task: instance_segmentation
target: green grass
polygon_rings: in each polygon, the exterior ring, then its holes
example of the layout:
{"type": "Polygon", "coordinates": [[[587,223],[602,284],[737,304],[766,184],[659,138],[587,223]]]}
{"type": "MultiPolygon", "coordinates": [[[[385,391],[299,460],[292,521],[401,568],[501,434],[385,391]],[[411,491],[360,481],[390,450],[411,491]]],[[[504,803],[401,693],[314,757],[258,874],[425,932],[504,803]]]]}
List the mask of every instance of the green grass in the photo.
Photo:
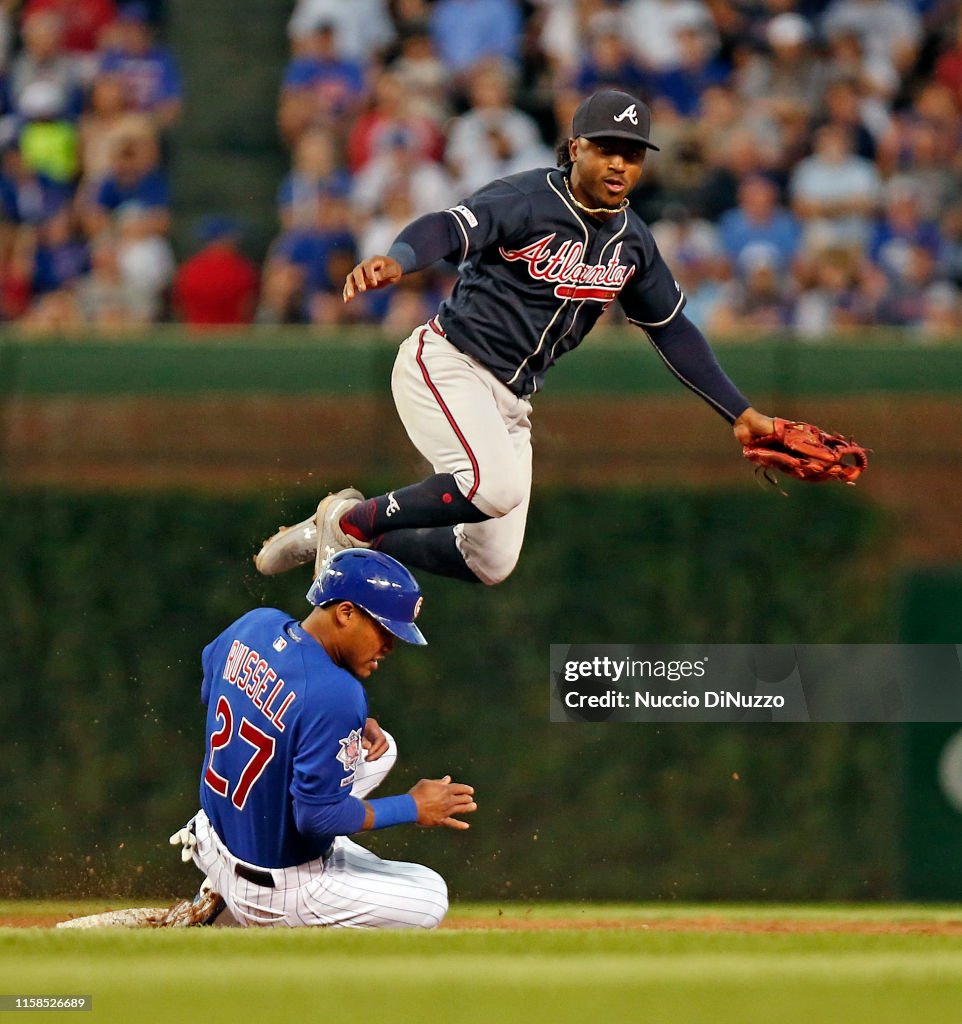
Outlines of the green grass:
{"type": "MultiPolygon", "coordinates": [[[[670,919],[680,923],[709,918],[736,925],[760,920],[940,924],[962,921],[962,911],[951,907],[882,906],[848,907],[608,906],[579,904],[566,906],[458,906],[447,921],[455,927],[432,933],[325,931],[57,931],[50,929],[0,929],[0,994],[90,994],[94,1011],[80,1020],[174,1022],[298,1021],[354,1018],[396,1024],[432,1021],[471,1024],[588,1021],[701,1022],[716,1024],[930,1021],[958,1019],[962,998],[962,935],[825,932],[672,931],[643,926],[670,919]],[[545,930],[498,930],[517,920],[545,930]],[[551,928],[560,921],[576,922],[577,928],[551,928]],[[491,926],[457,929],[458,921],[491,926]],[[594,922],[610,926],[586,930],[594,922]]],[[[78,913],[102,909],[104,905],[0,904],[0,915],[78,913]]],[[[63,1019],[63,1014],[39,1013],[30,1018],[63,1019]]]]}

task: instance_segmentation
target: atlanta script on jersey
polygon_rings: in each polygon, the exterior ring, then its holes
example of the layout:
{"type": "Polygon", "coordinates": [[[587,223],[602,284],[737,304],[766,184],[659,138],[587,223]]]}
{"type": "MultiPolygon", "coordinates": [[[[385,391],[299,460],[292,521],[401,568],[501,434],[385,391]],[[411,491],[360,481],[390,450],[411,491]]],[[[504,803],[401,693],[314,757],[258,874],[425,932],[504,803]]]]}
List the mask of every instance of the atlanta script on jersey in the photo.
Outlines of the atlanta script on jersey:
{"type": "Polygon", "coordinates": [[[297,831],[293,811],[294,799],[311,804],[331,804],[347,798],[361,757],[361,739],[368,712],[364,687],[349,673],[334,664],[321,644],[304,632],[295,620],[277,609],[256,609],[241,617],[203,650],[202,700],[207,706],[207,747],[200,785],[200,802],[217,834],[237,858],[264,867],[288,867],[318,858],[330,845],[334,836],[306,837],[297,831]]]}
{"type": "Polygon", "coordinates": [[[609,304],[617,299],[632,322],[646,328],[668,324],[684,305],[684,297],[663,260],[647,225],[630,208],[604,221],[579,212],[567,194],[563,171],[539,169],[496,180],[447,212],[455,219],[464,245],[450,260],[459,264],[459,275],[452,296],[441,305],[438,318],[449,341],[485,366],[517,395],[528,395],[541,388],[545,371],[561,356],[579,345],[609,304]]]}

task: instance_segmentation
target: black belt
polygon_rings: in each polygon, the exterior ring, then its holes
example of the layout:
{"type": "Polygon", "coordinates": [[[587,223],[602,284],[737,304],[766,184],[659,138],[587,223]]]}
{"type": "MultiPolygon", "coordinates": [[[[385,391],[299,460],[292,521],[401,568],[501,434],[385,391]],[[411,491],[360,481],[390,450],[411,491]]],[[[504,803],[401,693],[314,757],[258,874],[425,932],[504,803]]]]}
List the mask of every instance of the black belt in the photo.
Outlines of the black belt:
{"type": "Polygon", "coordinates": [[[235,874],[239,877],[259,886],[270,888],[274,888],[275,884],[271,872],[247,866],[239,863],[235,865],[235,874]]]}

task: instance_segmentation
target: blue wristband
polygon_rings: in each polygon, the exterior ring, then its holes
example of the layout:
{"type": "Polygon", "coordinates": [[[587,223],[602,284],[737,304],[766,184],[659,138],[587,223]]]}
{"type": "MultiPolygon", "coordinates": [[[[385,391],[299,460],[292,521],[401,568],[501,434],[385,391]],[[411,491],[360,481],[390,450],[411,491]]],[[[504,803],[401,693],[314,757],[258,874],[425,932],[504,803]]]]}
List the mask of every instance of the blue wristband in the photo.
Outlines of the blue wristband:
{"type": "Polygon", "coordinates": [[[416,802],[410,794],[404,794],[399,796],[379,798],[368,802],[374,812],[374,823],[372,828],[376,830],[400,824],[416,822],[418,815],[416,802]]]}

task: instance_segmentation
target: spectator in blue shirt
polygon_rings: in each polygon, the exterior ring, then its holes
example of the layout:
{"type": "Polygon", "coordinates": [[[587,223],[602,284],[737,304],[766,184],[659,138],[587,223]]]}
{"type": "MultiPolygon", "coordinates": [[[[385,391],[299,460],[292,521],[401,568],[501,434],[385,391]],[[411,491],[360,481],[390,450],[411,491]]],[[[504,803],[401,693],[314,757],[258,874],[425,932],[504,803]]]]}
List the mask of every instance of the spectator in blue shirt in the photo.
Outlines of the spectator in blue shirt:
{"type": "Polygon", "coordinates": [[[737,263],[748,247],[766,246],[774,255],[779,272],[787,270],[800,244],[801,230],[796,218],[777,203],[778,195],[776,187],[770,179],[762,175],[752,175],[744,180],[738,189],[738,206],[724,213],[718,223],[723,248],[732,262],[737,263]]]}
{"type": "Polygon", "coordinates": [[[134,203],[144,210],[149,221],[144,227],[146,234],[167,235],[170,219],[169,209],[170,199],[166,178],[158,166],[159,150],[155,137],[146,131],[125,133],[116,140],[110,173],[100,181],[95,190],[91,207],[87,212],[87,231],[92,238],[109,225],[114,215],[125,205],[134,203]]]}
{"type": "Polygon", "coordinates": [[[101,73],[116,74],[123,80],[125,92],[136,109],[150,113],[156,120],[161,129],[167,128],[178,118],[181,108],[182,89],[178,69],[173,56],[168,49],[155,43],[146,5],[131,2],[120,10],[115,31],[115,44],[104,53],[100,68],[101,73]]]}
{"type": "Polygon", "coordinates": [[[884,212],[875,220],[869,239],[868,252],[873,262],[883,270],[891,281],[901,281],[915,249],[920,248],[925,251],[930,259],[937,262],[942,258],[943,240],[939,225],[922,217],[920,213],[918,187],[909,177],[895,175],[885,186],[884,212]]]}
{"type": "Polygon", "coordinates": [[[522,27],[521,10],[516,0],[437,0],[431,12],[431,31],[437,53],[448,70],[459,75],[464,74],[483,57],[501,57],[513,63],[518,63],[522,27]]]}
{"type": "Polygon", "coordinates": [[[354,265],[355,242],[351,232],[342,229],[334,231],[315,230],[311,231],[302,230],[286,234],[279,242],[274,254],[299,268],[303,272],[306,292],[310,294],[318,290],[340,290],[346,273],[338,274],[331,271],[329,265],[332,254],[345,251],[351,255],[347,273],[354,265]]]}
{"type": "Polygon", "coordinates": [[[711,312],[709,329],[720,335],[726,334],[749,337],[775,332],[787,326],[792,319],[792,302],[784,275],[780,273],[775,253],[765,244],[759,243],[746,248],[743,252],[734,278],[724,286],[711,312]]]}
{"type": "Polygon", "coordinates": [[[626,41],[622,24],[616,12],[603,12],[591,22],[588,48],[585,58],[575,74],[573,84],[580,94],[585,95],[603,89],[614,89],[625,90],[643,97],[651,92],[651,78],[634,59],[626,41]]]}
{"type": "Polygon", "coordinates": [[[350,176],[345,167],[338,165],[336,144],[330,133],[315,128],[301,136],[295,148],[292,171],[282,180],[277,197],[279,219],[285,230],[312,225],[316,221],[319,206],[331,195],[346,197],[350,190],[350,176]]]}
{"type": "Polygon", "coordinates": [[[90,255],[86,242],[76,234],[73,213],[65,206],[42,225],[37,231],[37,243],[34,255],[34,271],[32,285],[33,294],[37,296],[55,292],[70,285],[90,269],[90,255]]]}
{"type": "Polygon", "coordinates": [[[677,31],[676,40],[680,58],[680,64],[659,71],[654,77],[654,90],[658,96],[668,100],[681,117],[689,118],[698,115],[702,95],[707,88],[726,83],[731,73],[726,63],[714,56],[712,42],[699,25],[680,25],[677,31]]]}
{"type": "Polygon", "coordinates": [[[335,127],[359,107],[364,98],[366,87],[364,69],[359,63],[339,56],[335,47],[334,25],[321,21],[303,40],[299,52],[286,67],[282,84],[279,117],[282,134],[292,146],[310,126],[335,127]]]}
{"type": "Polygon", "coordinates": [[[326,323],[354,316],[341,299],[342,282],[356,261],[356,241],[351,229],[352,211],[346,199],[329,192],[326,200],[317,205],[314,223],[282,233],[273,243],[264,269],[261,300],[256,320],[263,323],[305,322],[326,323]]]}
{"type": "Polygon", "coordinates": [[[18,269],[24,276],[25,293],[22,298],[29,304],[18,321],[24,330],[40,333],[59,332],[70,328],[73,318],[75,289],[90,265],[89,254],[86,244],[75,232],[75,219],[68,205],[64,205],[60,210],[36,228],[22,229],[18,240],[18,260],[23,261],[18,269]]]}
{"type": "Polygon", "coordinates": [[[17,141],[13,140],[4,146],[0,163],[0,214],[5,221],[16,226],[42,224],[58,213],[70,201],[71,191],[68,185],[56,182],[30,169],[23,160],[17,141]]]}

